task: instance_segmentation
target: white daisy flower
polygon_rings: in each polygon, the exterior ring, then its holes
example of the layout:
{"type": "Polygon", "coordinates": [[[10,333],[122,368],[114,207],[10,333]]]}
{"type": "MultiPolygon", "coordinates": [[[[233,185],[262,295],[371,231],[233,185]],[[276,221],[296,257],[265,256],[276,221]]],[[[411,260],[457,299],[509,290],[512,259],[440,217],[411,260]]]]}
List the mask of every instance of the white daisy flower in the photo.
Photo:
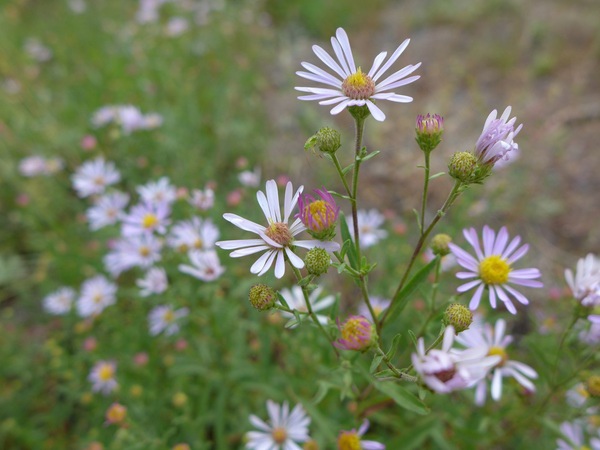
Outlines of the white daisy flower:
{"type": "MultiPolygon", "coordinates": [[[[375,296],[370,298],[370,302],[376,317],[378,317],[388,308],[391,303],[391,299],[375,296]]],[[[371,314],[367,305],[363,303],[358,307],[358,314],[367,317],[371,317],[371,314]]]]}
{"type": "Polygon", "coordinates": [[[63,287],[45,297],[42,302],[44,310],[49,313],[55,315],[62,315],[66,314],[71,310],[76,294],[74,289],[67,287],[63,287]]]}
{"type": "Polygon", "coordinates": [[[243,171],[238,174],[238,179],[241,184],[246,187],[258,187],[260,183],[261,177],[261,171],[260,167],[255,167],[253,171],[243,171]]]}
{"type": "Polygon", "coordinates": [[[444,333],[442,348],[429,350],[426,354],[424,340],[421,336],[417,343],[417,353],[413,353],[411,357],[414,368],[425,384],[435,392],[444,394],[457,390],[465,389],[474,385],[486,375],[490,369],[501,361],[501,357],[496,355],[488,356],[485,348],[473,348],[459,352],[450,350],[454,340],[455,332],[453,326],[448,326],[444,333]]]}
{"type": "Polygon", "coordinates": [[[497,110],[493,110],[488,116],[485,123],[481,134],[476,143],[475,151],[475,155],[482,164],[490,164],[494,165],[501,159],[508,161],[518,149],[518,144],[513,141],[524,125],[521,124],[515,129],[516,116],[508,120],[512,109],[509,105],[504,111],[501,117],[497,119],[497,110]]]}
{"type": "Polygon", "coordinates": [[[122,215],[125,207],[129,201],[129,195],[118,191],[105,194],[97,199],[94,206],[93,206],[87,210],[86,214],[90,229],[95,231],[108,225],[116,224],[122,215]]]}
{"type": "Polygon", "coordinates": [[[266,182],[266,195],[260,190],[257,194],[257,200],[267,220],[267,227],[263,226],[231,213],[223,214],[224,218],[239,228],[257,234],[261,239],[250,239],[219,241],[214,244],[225,250],[234,250],[229,256],[234,257],[240,257],[264,251],[263,255],[253,264],[250,270],[252,274],[264,275],[275,262],[275,277],[282,278],[285,272],[285,258],[287,257],[291,264],[298,269],[305,267],[303,260],[295,254],[292,248],[296,246],[308,249],[316,247],[322,247],[329,251],[339,250],[339,243],[314,240],[295,240],[294,237],[306,229],[299,218],[288,226],[288,221],[298,201],[298,198],[303,189],[303,185],[293,194],[292,182],[288,182],[286,187],[284,201],[284,213],[281,215],[277,185],[273,179],[266,182]]]}
{"type": "MultiPolygon", "coordinates": [[[[289,289],[285,288],[279,291],[291,309],[306,313],[307,309],[303,293],[301,287],[296,285],[289,289]]],[[[312,311],[315,312],[321,311],[330,307],[335,301],[335,296],[331,295],[318,299],[323,291],[323,288],[319,287],[310,293],[308,298],[312,311]]],[[[280,311],[281,316],[282,316],[290,319],[285,328],[295,328],[298,324],[293,313],[289,313],[284,311],[280,311]]],[[[315,314],[320,323],[325,324],[328,322],[328,317],[323,315],[315,314]]]]}
{"type": "Polygon", "coordinates": [[[214,196],[215,194],[213,190],[209,188],[202,190],[194,189],[191,193],[191,197],[188,202],[193,206],[203,211],[207,210],[213,207],[214,203],[214,196]]]}
{"type": "Polygon", "coordinates": [[[19,163],[19,170],[20,174],[26,177],[34,177],[46,174],[46,159],[43,157],[38,155],[34,155],[22,159],[19,163]]]}
{"type": "Polygon", "coordinates": [[[153,267],[148,270],[143,278],[137,280],[136,284],[140,289],[140,296],[147,297],[153,294],[159,294],[164,292],[168,287],[168,281],[166,273],[163,268],[153,267]]]}
{"type": "Polygon", "coordinates": [[[323,49],[315,44],[312,48],[315,54],[325,65],[335,73],[334,75],[312,64],[305,62],[300,63],[308,72],[298,71],[297,75],[308,80],[327,85],[332,88],[296,87],[298,91],[310,93],[312,95],[300,96],[299,100],[316,100],[322,105],[336,105],[331,111],[332,115],[338,114],[347,107],[355,105],[359,106],[366,105],[375,119],[382,122],[386,117],[379,107],[375,105],[374,100],[385,100],[402,103],[412,102],[412,97],[397,94],[389,91],[416,81],[420,76],[406,77],[420,67],[421,63],[414,65],[409,65],[378,82],[382,76],[400,56],[411,41],[407,38],[395,51],[385,64],[381,65],[387,56],[387,52],[382,52],[375,58],[371,68],[368,73],[362,72],[361,68],[356,66],[348,38],[346,33],[341,27],[336,30],[336,37],[331,37],[331,42],[337,61],[333,58],[323,49]]]}
{"type": "Polygon", "coordinates": [[[117,277],[121,273],[134,267],[139,267],[146,268],[150,267],[161,259],[162,242],[156,236],[149,234],[144,234],[136,236],[131,236],[125,239],[121,239],[116,242],[112,251],[104,257],[104,263],[107,270],[113,277],[117,277]]]}
{"type": "Polygon", "coordinates": [[[347,431],[341,431],[337,440],[337,445],[339,450],[352,450],[356,449],[363,450],[385,450],[385,445],[377,441],[363,440],[362,437],[365,434],[369,427],[369,421],[365,419],[358,430],[354,429],[347,431]]]}
{"type": "Polygon", "coordinates": [[[177,199],[177,191],[176,187],[172,185],[167,177],[161,177],[158,181],[150,182],[144,185],[136,187],[136,189],[140,196],[142,201],[148,203],[164,203],[171,204],[177,199]]]}
{"type": "Polygon", "coordinates": [[[127,237],[143,234],[150,234],[153,232],[160,234],[165,234],[169,222],[170,209],[168,205],[164,203],[142,203],[132,207],[129,214],[122,216],[122,235],[127,237]]]}
{"type": "Polygon", "coordinates": [[[578,260],[575,273],[569,269],[565,269],[565,278],[574,297],[578,301],[584,306],[591,307],[600,306],[600,260],[594,255],[590,253],[584,258],[578,260]]]}
{"type": "Polygon", "coordinates": [[[225,269],[220,263],[217,253],[213,250],[202,251],[192,250],[188,254],[192,265],[188,265],[180,264],[178,267],[180,272],[188,274],[206,282],[214,281],[224,273],[225,269]]]}
{"type": "Polygon", "coordinates": [[[105,162],[104,158],[99,157],[94,160],[86,162],[80,166],[72,177],[73,185],[79,197],[87,197],[91,195],[102,194],[107,186],[112,185],[120,181],[121,177],[113,162],[105,162]]]}
{"type": "MultiPolygon", "coordinates": [[[[468,348],[484,348],[487,355],[497,355],[501,358],[497,365],[491,369],[491,398],[497,402],[502,397],[502,383],[503,377],[512,377],[529,392],[535,392],[535,385],[529,380],[538,378],[536,371],[526,364],[509,359],[506,348],[513,340],[512,336],[505,335],[506,323],[503,319],[498,319],[493,330],[490,324],[473,323],[469,329],[459,334],[456,341],[468,348]]],[[[477,383],[475,395],[475,403],[480,406],[484,404],[487,394],[488,376],[477,383]]]]}
{"type": "Polygon", "coordinates": [[[179,331],[180,327],[177,321],[182,318],[187,316],[189,312],[188,308],[182,308],[175,310],[170,306],[157,306],[151,310],[148,316],[149,327],[150,329],[150,334],[154,336],[160,334],[162,331],[167,336],[175,334],[179,331]]]}
{"type": "Polygon", "coordinates": [[[584,436],[583,424],[579,421],[575,421],[571,422],[563,422],[560,427],[560,429],[565,439],[557,439],[557,450],[600,450],[600,439],[595,437],[590,439],[588,444],[584,436]]]}
{"type": "Polygon", "coordinates": [[[251,450],[302,450],[298,444],[309,440],[308,428],[310,424],[310,419],[307,415],[303,407],[298,403],[290,413],[288,403],[284,402],[281,406],[270,400],[267,400],[267,409],[269,417],[269,423],[265,422],[255,415],[250,415],[249,420],[252,425],[260,431],[251,431],[246,434],[246,449],[251,450]]]}
{"type": "Polygon", "coordinates": [[[457,291],[461,293],[477,287],[469,305],[470,310],[476,310],[481,300],[485,287],[488,291],[491,308],[496,308],[498,299],[503,302],[509,312],[515,315],[517,311],[509,295],[513,297],[522,304],[526,305],[530,302],[525,296],[511,287],[508,283],[529,287],[538,288],[543,287],[543,283],[534,279],[542,277],[540,272],[537,268],[513,269],[512,265],[527,253],[529,246],[526,244],[518,248],[521,238],[517,236],[509,242],[509,237],[506,227],[502,227],[497,235],[487,224],[483,229],[483,248],[481,247],[476,230],[472,228],[463,230],[463,234],[476,253],[474,257],[453,243],[449,243],[450,250],[456,256],[458,264],[469,271],[456,273],[458,279],[474,279],[458,287],[457,291]]]}
{"type": "Polygon", "coordinates": [[[92,391],[96,392],[100,392],[106,395],[117,389],[118,384],[115,378],[116,374],[116,363],[109,361],[99,361],[94,365],[87,379],[92,383],[92,391]]]}
{"type": "MultiPolygon", "coordinates": [[[[369,210],[361,210],[357,211],[357,218],[360,236],[360,248],[367,248],[377,244],[381,239],[387,238],[388,232],[379,228],[384,224],[385,218],[382,214],[375,209],[369,210]]],[[[348,216],[347,221],[351,236],[353,237],[353,220],[352,216],[348,216]]]]}
{"type": "Polygon", "coordinates": [[[175,223],[171,228],[167,242],[169,246],[182,252],[186,252],[190,250],[197,250],[210,249],[214,247],[215,243],[219,236],[220,232],[210,219],[203,220],[198,217],[194,217],[190,220],[175,223]]]}
{"type": "Polygon", "coordinates": [[[115,122],[121,126],[122,130],[125,135],[131,134],[134,131],[144,128],[145,120],[144,116],[138,108],[132,105],[125,105],[117,107],[115,117],[115,122]]]}
{"type": "Polygon", "coordinates": [[[106,307],[116,303],[116,296],[117,286],[102,275],[99,275],[85,281],[81,287],[81,292],[76,304],[78,312],[81,317],[86,317],[101,313],[106,307]]]}

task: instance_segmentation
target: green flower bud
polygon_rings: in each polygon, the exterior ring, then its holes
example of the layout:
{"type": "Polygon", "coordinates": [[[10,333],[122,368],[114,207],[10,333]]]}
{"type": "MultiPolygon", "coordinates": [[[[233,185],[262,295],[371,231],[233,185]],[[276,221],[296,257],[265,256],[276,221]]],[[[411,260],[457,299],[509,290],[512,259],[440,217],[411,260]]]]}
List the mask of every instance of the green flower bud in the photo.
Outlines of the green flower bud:
{"type": "Polygon", "coordinates": [[[276,299],[276,292],[270,287],[266,285],[262,284],[258,284],[251,287],[249,294],[249,301],[253,307],[260,311],[265,311],[270,309],[274,306],[276,299]]]}
{"type": "Polygon", "coordinates": [[[305,150],[313,150],[317,149],[324,153],[334,154],[341,146],[341,136],[338,131],[329,127],[323,127],[314,135],[308,139],[304,146],[305,150]]]}
{"type": "Polygon", "coordinates": [[[475,155],[469,152],[455,152],[452,156],[448,166],[449,174],[451,177],[464,183],[472,183],[477,164],[477,159],[475,155]]]}
{"type": "Polygon", "coordinates": [[[370,114],[370,112],[367,106],[368,105],[357,106],[359,105],[354,105],[347,108],[350,113],[354,119],[362,121],[365,120],[370,114]]]}
{"type": "Polygon", "coordinates": [[[331,258],[329,254],[325,249],[316,247],[309,250],[305,257],[305,262],[308,273],[312,275],[319,276],[327,272],[329,267],[331,263],[331,258]]]}
{"type": "Polygon", "coordinates": [[[449,244],[452,240],[450,236],[446,234],[438,234],[433,237],[431,241],[430,246],[434,254],[434,255],[445,256],[450,253],[449,244]]]}
{"type": "Polygon", "coordinates": [[[447,326],[451,325],[454,327],[456,334],[461,332],[467,330],[473,321],[473,315],[471,311],[466,307],[462,305],[457,303],[453,303],[448,306],[445,312],[442,320],[443,324],[447,326]]]}

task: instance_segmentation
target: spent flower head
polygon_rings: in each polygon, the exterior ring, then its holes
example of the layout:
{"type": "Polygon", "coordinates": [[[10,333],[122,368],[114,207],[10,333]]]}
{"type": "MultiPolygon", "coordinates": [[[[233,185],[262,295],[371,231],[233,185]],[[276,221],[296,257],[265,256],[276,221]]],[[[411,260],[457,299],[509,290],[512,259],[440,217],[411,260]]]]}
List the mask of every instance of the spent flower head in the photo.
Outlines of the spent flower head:
{"type": "Polygon", "coordinates": [[[498,299],[503,302],[510,313],[516,314],[516,309],[511,298],[515,299],[522,304],[526,305],[530,302],[524,295],[512,288],[510,284],[536,288],[544,287],[541,281],[536,280],[542,276],[537,268],[514,269],[513,264],[527,253],[529,247],[526,243],[520,247],[521,237],[517,236],[509,242],[509,235],[505,226],[497,233],[486,225],[483,229],[483,247],[481,246],[476,230],[472,228],[463,230],[463,235],[475,251],[475,256],[468,253],[453,243],[449,243],[450,249],[457,259],[458,264],[468,270],[464,272],[457,272],[457,278],[471,280],[457,288],[460,293],[477,288],[469,304],[471,310],[476,310],[486,289],[489,293],[489,297],[491,308],[496,308],[498,299]]]}
{"type": "Polygon", "coordinates": [[[375,104],[375,100],[386,100],[394,102],[406,103],[412,101],[412,97],[397,94],[391,91],[397,88],[411,83],[417,80],[419,76],[408,76],[416,70],[422,64],[409,65],[397,71],[380,81],[382,76],[400,56],[411,41],[407,38],[395,51],[389,59],[383,64],[388,52],[382,52],[375,58],[370,70],[366,74],[361,68],[356,66],[347,34],[341,27],[336,30],[336,36],[331,38],[331,42],[337,61],[323,49],[315,44],[312,48],[315,54],[335,75],[308,62],[301,62],[302,67],[308,71],[297,71],[297,75],[308,80],[328,86],[327,88],[307,87],[295,87],[296,90],[311,94],[297,97],[301,100],[316,100],[322,105],[335,105],[331,111],[333,115],[338,114],[347,107],[358,106],[366,106],[376,120],[383,121],[386,117],[382,110],[375,104]]]}

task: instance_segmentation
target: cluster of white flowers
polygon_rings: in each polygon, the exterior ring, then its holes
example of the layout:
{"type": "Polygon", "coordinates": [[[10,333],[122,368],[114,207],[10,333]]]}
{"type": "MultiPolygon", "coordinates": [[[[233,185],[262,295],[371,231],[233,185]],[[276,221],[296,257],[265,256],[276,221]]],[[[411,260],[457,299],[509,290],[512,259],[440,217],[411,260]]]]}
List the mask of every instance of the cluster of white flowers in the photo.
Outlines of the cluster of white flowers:
{"type": "Polygon", "coordinates": [[[113,123],[121,127],[123,134],[128,135],[135,131],[140,130],[153,129],[161,126],[163,122],[162,116],[156,113],[144,114],[136,107],[132,105],[109,105],[98,109],[93,115],[91,121],[94,127],[99,128],[107,125],[113,123]]]}

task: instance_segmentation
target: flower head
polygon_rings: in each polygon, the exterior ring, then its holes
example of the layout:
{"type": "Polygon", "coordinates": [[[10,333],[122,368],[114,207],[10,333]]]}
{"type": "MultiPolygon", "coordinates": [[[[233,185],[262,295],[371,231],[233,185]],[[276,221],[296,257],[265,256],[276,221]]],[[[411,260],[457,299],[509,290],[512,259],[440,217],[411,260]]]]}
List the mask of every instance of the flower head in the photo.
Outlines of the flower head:
{"type": "Polygon", "coordinates": [[[136,283],[140,290],[140,296],[147,297],[153,294],[159,294],[165,291],[168,286],[167,274],[163,268],[153,267],[148,270],[143,278],[137,280],[136,283]]]}
{"type": "Polygon", "coordinates": [[[304,187],[300,187],[294,195],[291,181],[287,183],[285,193],[283,215],[280,210],[279,195],[275,180],[269,180],[266,184],[266,195],[261,190],[257,194],[257,199],[261,209],[267,221],[267,225],[263,226],[232,213],[226,213],[223,217],[239,228],[257,234],[260,239],[246,239],[215,242],[216,245],[226,250],[234,250],[229,256],[240,257],[264,251],[263,255],[253,264],[250,270],[252,274],[264,275],[275,262],[275,277],[282,278],[285,272],[285,257],[295,268],[304,268],[304,261],[294,253],[293,247],[301,247],[309,249],[315,247],[321,247],[331,251],[339,249],[339,244],[332,242],[324,242],[316,240],[296,240],[295,236],[306,229],[298,218],[289,226],[288,221],[298,201],[299,196],[304,187]]]}
{"type": "Polygon", "coordinates": [[[501,158],[508,159],[507,153],[518,149],[518,144],[513,141],[522,128],[522,124],[515,129],[516,116],[509,120],[508,119],[512,109],[509,105],[504,111],[501,117],[497,119],[497,110],[493,110],[487,118],[481,134],[476,143],[475,154],[481,164],[486,164],[493,165],[501,158]]]}
{"type": "Polygon", "coordinates": [[[437,114],[431,116],[428,112],[427,116],[419,115],[417,116],[416,125],[416,140],[419,146],[424,152],[429,153],[439,145],[444,130],[443,123],[443,118],[437,114]]]}
{"type": "Polygon", "coordinates": [[[115,402],[115,403],[111,404],[107,410],[105,416],[107,424],[117,424],[115,425],[121,424],[125,421],[127,414],[127,408],[121,404],[115,402]]]}
{"type": "Polygon", "coordinates": [[[207,188],[203,190],[194,189],[191,193],[191,197],[188,202],[193,206],[201,210],[207,210],[213,207],[214,203],[214,192],[211,188],[207,188]]]}
{"type": "Polygon", "coordinates": [[[163,235],[166,231],[166,227],[169,223],[170,207],[165,203],[150,203],[144,202],[132,207],[130,212],[122,218],[122,236],[134,236],[142,234],[149,234],[155,232],[163,235]]]}
{"type": "Polygon", "coordinates": [[[82,284],[80,296],[77,301],[77,308],[78,312],[81,317],[87,317],[92,315],[101,313],[106,307],[115,303],[117,287],[116,285],[108,281],[106,277],[99,275],[87,280],[82,284]]]}
{"type": "Polygon", "coordinates": [[[376,441],[366,440],[362,440],[361,437],[367,432],[369,425],[369,421],[365,419],[358,430],[354,429],[347,431],[341,431],[337,440],[337,446],[338,450],[385,450],[385,445],[376,441]]]}
{"type": "Polygon", "coordinates": [[[187,308],[182,308],[175,310],[170,306],[157,306],[151,310],[148,316],[149,327],[150,329],[150,334],[154,336],[159,334],[164,331],[165,335],[172,335],[178,332],[180,327],[177,322],[180,319],[188,315],[189,311],[187,308]]]}
{"type": "Polygon", "coordinates": [[[113,162],[106,162],[101,156],[94,160],[86,162],[80,166],[72,177],[73,186],[79,197],[87,197],[91,195],[102,194],[107,186],[114,184],[120,181],[120,175],[113,162]]]}
{"type": "Polygon", "coordinates": [[[177,199],[177,190],[175,186],[171,185],[169,179],[166,177],[162,177],[157,181],[148,183],[137,187],[136,189],[140,196],[143,202],[150,203],[164,203],[171,204],[177,199]]]}
{"type": "Polygon", "coordinates": [[[308,428],[310,424],[310,419],[307,415],[303,407],[299,404],[294,407],[290,413],[288,403],[284,402],[281,406],[267,399],[267,409],[269,417],[268,424],[253,414],[249,417],[250,423],[260,431],[251,431],[246,434],[247,443],[245,449],[252,450],[261,450],[265,449],[276,450],[299,450],[298,443],[304,442],[309,439],[308,428]]]}
{"type": "Polygon", "coordinates": [[[116,224],[123,214],[123,211],[129,201],[129,195],[118,191],[116,191],[111,193],[105,194],[98,198],[94,205],[86,211],[86,215],[88,220],[89,226],[91,230],[97,230],[106,226],[116,224]]]}
{"type": "Polygon", "coordinates": [[[212,249],[219,236],[219,230],[210,219],[203,220],[198,217],[194,217],[190,220],[178,222],[172,226],[169,234],[168,241],[169,246],[182,252],[186,252],[192,250],[199,250],[212,249]]]}
{"type": "Polygon", "coordinates": [[[307,229],[308,233],[317,239],[322,240],[331,240],[335,235],[335,229],[339,212],[339,208],[331,194],[325,188],[313,190],[316,195],[304,194],[300,195],[298,203],[300,212],[296,215],[307,229]]]}
{"type": "MultiPolygon", "coordinates": [[[[360,246],[363,248],[371,247],[384,238],[387,237],[387,231],[379,228],[384,224],[385,218],[380,212],[374,209],[369,210],[359,210],[357,213],[357,219],[360,235],[360,246]]],[[[352,217],[348,217],[348,226],[352,231],[353,227],[353,222],[352,217]]]]}
{"type": "Polygon", "coordinates": [[[588,445],[587,439],[584,436],[583,423],[579,421],[575,421],[571,422],[563,422],[560,427],[560,430],[566,440],[562,439],[557,439],[557,450],[600,450],[600,438],[591,438],[588,445]]]}
{"type": "Polygon", "coordinates": [[[594,254],[589,254],[585,257],[578,260],[575,273],[569,269],[565,269],[565,278],[575,299],[580,302],[582,306],[591,307],[600,306],[600,260],[594,254]]]}
{"type": "Polygon", "coordinates": [[[364,351],[373,346],[377,341],[377,334],[372,323],[367,320],[364,316],[356,315],[358,316],[351,316],[340,326],[338,321],[338,328],[340,329],[341,337],[333,343],[335,346],[341,349],[347,350],[364,351]]]}
{"type": "Polygon", "coordinates": [[[354,106],[366,106],[376,120],[383,121],[386,116],[373,100],[386,100],[394,102],[406,103],[412,101],[412,97],[397,94],[389,91],[411,83],[417,80],[419,76],[406,77],[417,69],[421,64],[409,65],[379,81],[382,76],[400,56],[411,41],[407,38],[395,51],[385,64],[383,64],[388,52],[382,52],[375,58],[371,68],[366,74],[361,68],[356,66],[347,34],[341,27],[336,30],[336,36],[331,38],[331,42],[337,61],[323,49],[315,44],[312,48],[315,54],[335,75],[312,64],[305,62],[300,63],[307,72],[299,71],[297,75],[308,80],[329,86],[332,88],[296,87],[296,90],[311,94],[297,97],[301,100],[315,100],[324,105],[337,105],[330,111],[333,115],[337,114],[347,107],[354,106]]]}
{"type": "Polygon", "coordinates": [[[55,315],[62,315],[66,314],[71,310],[76,294],[72,288],[64,287],[46,296],[43,300],[43,307],[46,312],[55,315]]]}
{"type": "Polygon", "coordinates": [[[206,282],[213,281],[220,277],[224,273],[225,269],[220,263],[217,253],[213,250],[200,251],[198,250],[193,250],[188,253],[190,261],[193,265],[188,265],[180,264],[178,268],[181,272],[186,273],[206,282]]]}
{"type": "Polygon", "coordinates": [[[483,247],[481,247],[477,233],[474,228],[464,229],[463,234],[475,251],[475,257],[468,253],[453,243],[449,244],[452,253],[456,256],[458,264],[469,271],[465,272],[457,272],[457,279],[474,279],[458,287],[458,292],[465,292],[476,287],[475,293],[470,301],[469,308],[474,311],[480,303],[485,287],[489,292],[489,298],[492,308],[496,308],[498,299],[503,302],[509,312],[516,315],[516,309],[512,301],[511,297],[523,304],[529,304],[528,300],[524,295],[512,288],[509,284],[514,284],[529,287],[538,288],[543,286],[542,282],[535,280],[541,277],[540,271],[534,268],[518,269],[513,269],[512,265],[527,253],[529,246],[526,244],[518,248],[521,238],[517,236],[509,242],[509,236],[505,227],[501,228],[497,235],[487,224],[483,229],[483,247]]]}
{"type": "Polygon", "coordinates": [[[118,384],[115,378],[116,372],[116,363],[111,361],[99,361],[94,365],[87,379],[92,383],[92,390],[96,392],[100,392],[106,395],[113,391],[117,388],[118,384]]]}
{"type": "MultiPolygon", "coordinates": [[[[485,349],[487,355],[498,355],[501,359],[491,370],[491,395],[493,400],[497,401],[501,398],[502,392],[502,381],[504,377],[512,377],[529,392],[535,392],[535,385],[529,380],[537,378],[537,373],[529,366],[523,363],[516,361],[510,359],[508,354],[506,348],[513,340],[512,336],[505,335],[506,323],[503,319],[498,319],[493,329],[490,324],[481,325],[477,323],[472,327],[459,335],[455,340],[469,349],[485,349]]],[[[475,401],[477,405],[482,405],[485,401],[487,390],[487,377],[478,382],[476,388],[475,401]]]]}
{"type": "Polygon", "coordinates": [[[427,386],[435,392],[444,394],[457,390],[465,389],[474,385],[485,376],[490,368],[500,362],[501,358],[496,355],[488,356],[484,348],[476,348],[458,352],[451,350],[456,330],[451,326],[447,326],[444,334],[442,348],[425,351],[424,339],[420,338],[417,343],[417,353],[413,353],[411,357],[415,370],[427,386]]]}

